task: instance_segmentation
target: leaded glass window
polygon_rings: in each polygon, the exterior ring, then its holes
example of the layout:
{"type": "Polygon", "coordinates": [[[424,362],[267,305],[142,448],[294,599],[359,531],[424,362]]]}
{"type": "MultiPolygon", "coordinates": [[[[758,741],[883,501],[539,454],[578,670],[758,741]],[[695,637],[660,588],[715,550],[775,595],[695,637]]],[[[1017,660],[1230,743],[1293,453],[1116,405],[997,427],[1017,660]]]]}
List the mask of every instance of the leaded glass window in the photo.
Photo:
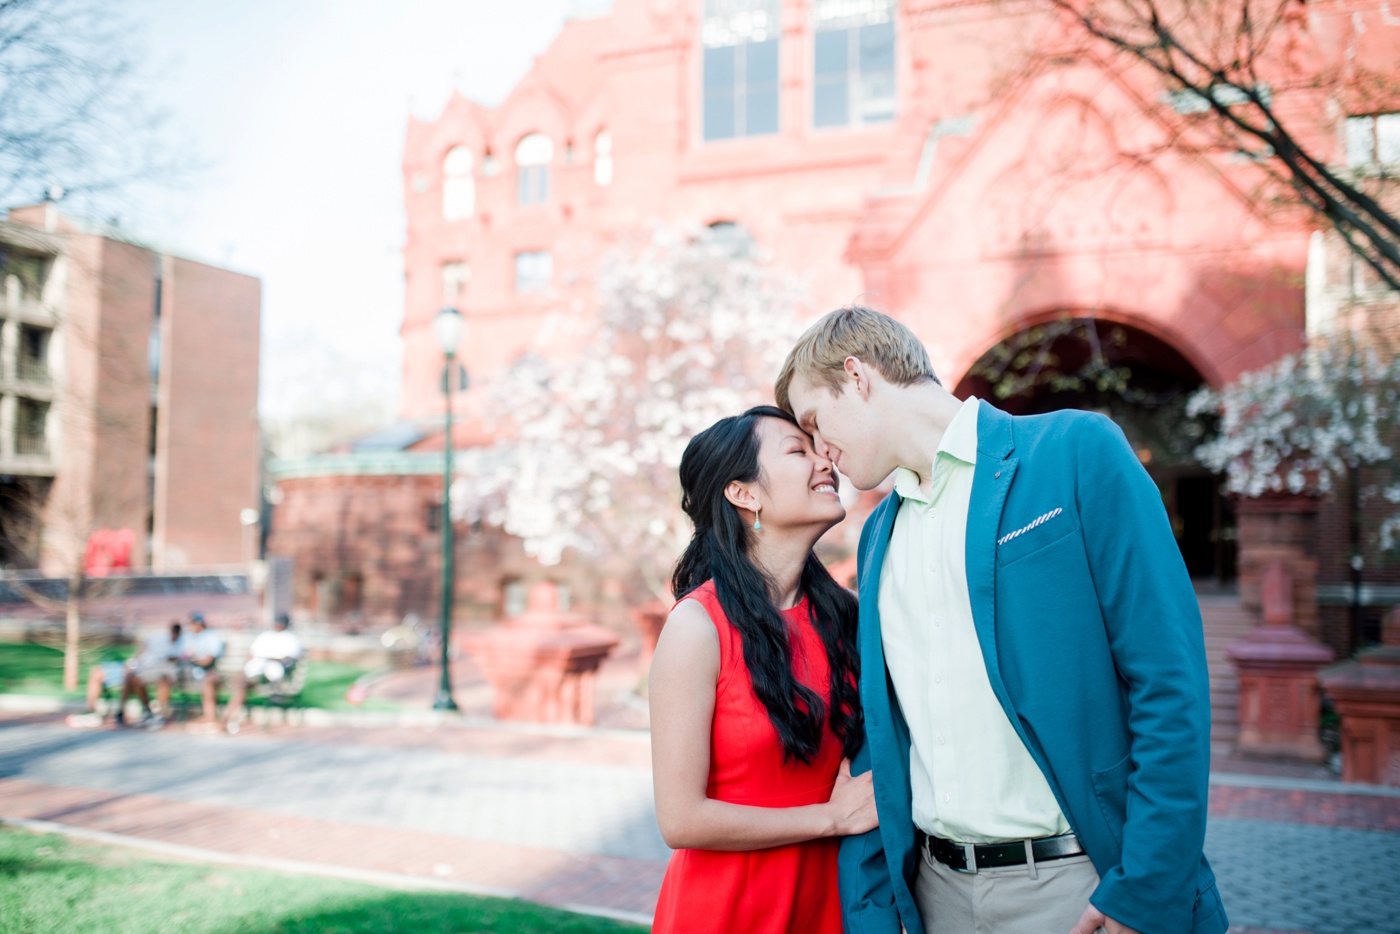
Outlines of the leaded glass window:
{"type": "Polygon", "coordinates": [[[892,121],[895,115],[895,0],[815,0],[814,9],[813,125],[817,128],[860,125],[892,121]]]}
{"type": "Polygon", "coordinates": [[[775,133],[779,130],[779,70],[780,0],[705,0],[705,13],[702,36],[703,54],[703,137],[706,141],[775,133]]]}

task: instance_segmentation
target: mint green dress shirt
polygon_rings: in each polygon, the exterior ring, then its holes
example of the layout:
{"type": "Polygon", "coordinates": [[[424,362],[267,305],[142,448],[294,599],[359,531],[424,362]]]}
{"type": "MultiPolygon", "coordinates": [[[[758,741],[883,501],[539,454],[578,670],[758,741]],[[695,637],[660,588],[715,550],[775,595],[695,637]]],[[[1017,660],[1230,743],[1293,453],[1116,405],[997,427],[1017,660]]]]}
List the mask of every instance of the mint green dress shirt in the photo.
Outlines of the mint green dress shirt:
{"type": "Polygon", "coordinates": [[[930,492],[922,492],[917,473],[902,467],[896,471],[895,489],[902,498],[880,578],[879,607],[885,660],[911,736],[910,772],[914,823],[928,834],[960,842],[995,842],[1056,835],[1070,830],[1046,780],[1005,715],[991,688],[974,626],[966,574],[966,528],[977,453],[977,398],[966,399],[945,433],[931,467],[930,492]]]}

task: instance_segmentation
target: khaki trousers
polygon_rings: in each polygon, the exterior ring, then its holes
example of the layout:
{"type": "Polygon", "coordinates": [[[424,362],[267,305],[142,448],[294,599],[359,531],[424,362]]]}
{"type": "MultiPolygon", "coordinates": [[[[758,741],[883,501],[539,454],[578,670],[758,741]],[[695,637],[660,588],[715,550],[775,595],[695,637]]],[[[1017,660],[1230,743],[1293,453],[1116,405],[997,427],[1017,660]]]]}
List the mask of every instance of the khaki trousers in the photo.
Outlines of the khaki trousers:
{"type": "Polygon", "coordinates": [[[927,934],[1069,934],[1089,904],[1088,900],[1100,880],[1087,854],[1036,863],[1033,870],[1027,865],[982,869],[975,873],[952,869],[936,861],[922,851],[913,893],[927,934]]]}

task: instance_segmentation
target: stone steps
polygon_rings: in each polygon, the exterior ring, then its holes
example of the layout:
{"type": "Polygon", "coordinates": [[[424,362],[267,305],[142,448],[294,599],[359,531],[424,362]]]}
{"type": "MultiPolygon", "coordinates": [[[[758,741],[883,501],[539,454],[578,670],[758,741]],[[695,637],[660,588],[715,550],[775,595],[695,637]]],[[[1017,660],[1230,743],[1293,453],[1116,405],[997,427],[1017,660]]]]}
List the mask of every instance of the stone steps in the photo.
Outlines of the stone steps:
{"type": "Polygon", "coordinates": [[[1231,752],[1238,734],[1238,683],[1234,668],[1226,654],[1227,649],[1240,640],[1260,622],[1255,615],[1241,607],[1236,595],[1208,595],[1199,598],[1202,613],[1212,709],[1211,741],[1213,749],[1219,752],[1231,752]]]}

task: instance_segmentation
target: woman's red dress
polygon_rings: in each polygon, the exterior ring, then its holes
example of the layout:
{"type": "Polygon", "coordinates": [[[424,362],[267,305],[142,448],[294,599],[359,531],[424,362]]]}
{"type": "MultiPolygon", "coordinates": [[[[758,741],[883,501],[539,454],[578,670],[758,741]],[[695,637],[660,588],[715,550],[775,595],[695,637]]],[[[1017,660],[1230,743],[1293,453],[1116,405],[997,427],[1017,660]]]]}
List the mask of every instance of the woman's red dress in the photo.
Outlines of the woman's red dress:
{"type": "MultiPolygon", "coordinates": [[[[842,924],[837,885],[838,837],[751,851],[678,850],[673,853],[663,882],[654,919],[653,932],[741,934],[841,934],[842,924]]],[[[756,696],[744,661],[741,638],[724,614],[710,581],[686,596],[701,603],[718,630],[721,661],[712,727],[707,797],[716,800],[759,807],[789,807],[828,802],[843,754],[840,741],[826,724],[820,748],[809,766],[793,758],[784,764],[782,746],[765,709],[756,696]]],[[[829,704],[829,667],[824,645],[811,624],[806,599],[782,614],[789,624],[795,675],[829,704]]]]}

